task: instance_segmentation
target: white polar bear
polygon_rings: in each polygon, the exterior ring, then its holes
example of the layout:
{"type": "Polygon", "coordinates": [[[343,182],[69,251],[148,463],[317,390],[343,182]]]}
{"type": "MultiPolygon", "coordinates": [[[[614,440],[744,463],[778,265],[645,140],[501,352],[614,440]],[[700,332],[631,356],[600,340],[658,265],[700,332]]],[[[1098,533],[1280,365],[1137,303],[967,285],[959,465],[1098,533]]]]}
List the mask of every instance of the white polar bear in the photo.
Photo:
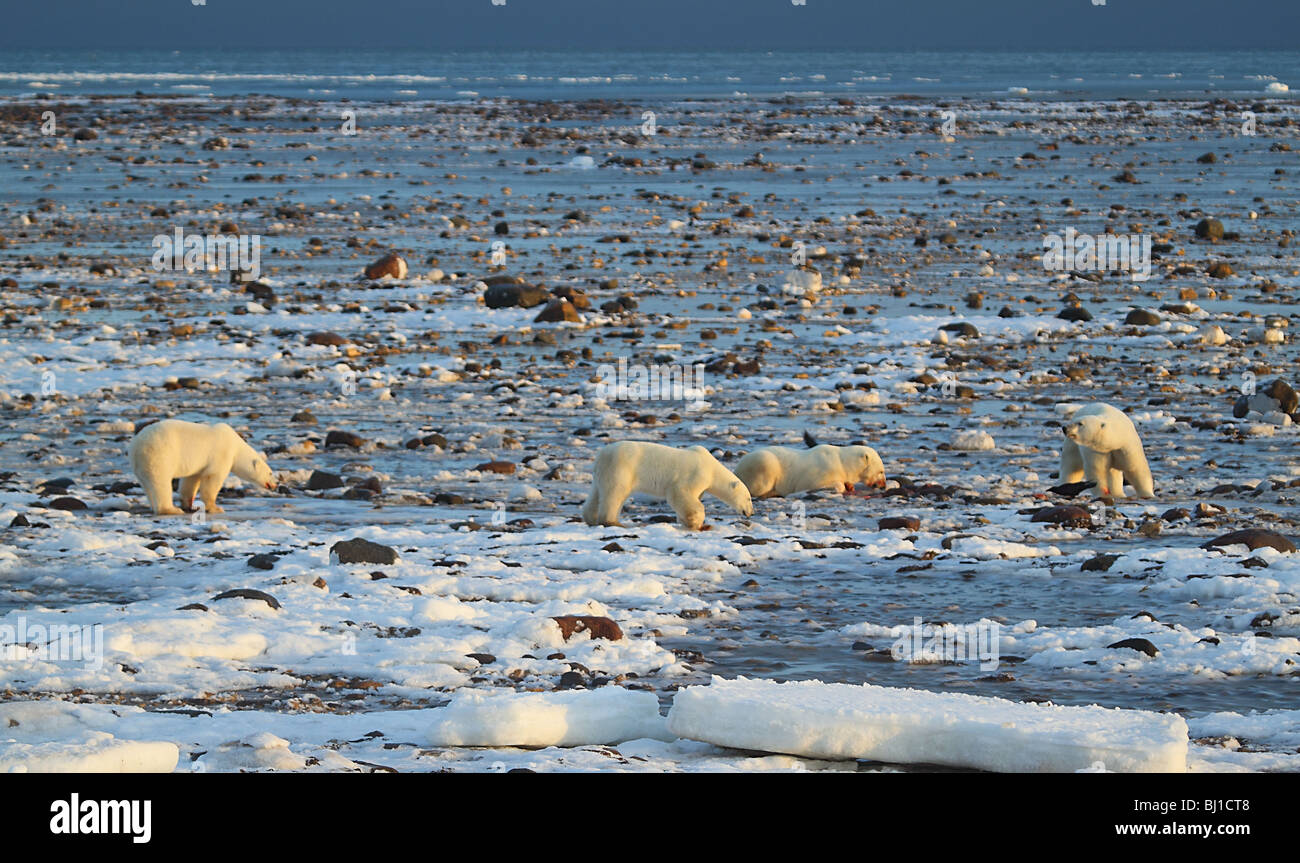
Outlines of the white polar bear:
{"type": "Polygon", "coordinates": [[[853,494],[855,482],[884,489],[886,480],[882,461],[874,449],[867,446],[838,446],[822,444],[805,450],[777,446],[763,448],[747,454],[738,463],[735,473],[744,482],[752,496],[760,498],[787,495],[830,487],[842,490],[846,494],[853,494]]]}
{"type": "Polygon", "coordinates": [[[632,493],[641,493],[667,500],[677,514],[682,525],[691,530],[701,529],[704,519],[704,509],[699,498],[706,491],[725,502],[741,515],[750,516],[753,512],[751,497],[743,484],[702,446],[679,449],[651,442],[621,441],[606,445],[597,454],[591,491],[582,511],[583,520],[590,525],[617,525],[621,507],[632,493]]]}
{"type": "Polygon", "coordinates": [[[277,484],[264,456],[256,451],[232,428],[225,423],[212,425],[175,420],[162,420],[145,427],[133,437],[129,452],[133,471],[140,481],[155,515],[177,515],[184,511],[173,506],[172,480],[179,477],[182,506],[189,512],[197,490],[208,513],[224,512],[216,503],[217,495],[231,471],[242,479],[273,490],[277,484]]]}
{"type": "Polygon", "coordinates": [[[1085,479],[1095,483],[1095,495],[1123,498],[1125,481],[1133,486],[1139,497],[1154,497],[1153,480],[1140,438],[1131,420],[1119,409],[1104,403],[1095,403],[1076,410],[1062,429],[1066,439],[1062,447],[1060,466],[1060,481],[1065,484],[1085,479]]]}

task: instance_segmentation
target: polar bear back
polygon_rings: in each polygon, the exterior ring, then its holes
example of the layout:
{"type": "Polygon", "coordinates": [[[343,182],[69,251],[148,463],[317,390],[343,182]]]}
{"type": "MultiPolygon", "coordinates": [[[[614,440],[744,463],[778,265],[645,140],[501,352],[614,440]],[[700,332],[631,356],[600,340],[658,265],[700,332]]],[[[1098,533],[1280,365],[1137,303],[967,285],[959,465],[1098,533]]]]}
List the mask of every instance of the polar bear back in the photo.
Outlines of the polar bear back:
{"type": "MultiPolygon", "coordinates": [[[[823,444],[810,449],[802,450],[779,446],[767,447],[757,452],[777,460],[779,471],[771,494],[784,496],[802,491],[842,485],[845,481],[845,473],[840,456],[839,447],[823,444]]],[[[756,454],[758,459],[764,457],[756,454]]]]}
{"type": "Polygon", "coordinates": [[[133,468],[138,476],[143,470],[153,475],[172,477],[186,477],[213,472],[229,471],[237,456],[248,446],[230,426],[223,423],[213,425],[170,419],[151,424],[135,435],[130,446],[130,456],[133,468]]]}
{"type": "Polygon", "coordinates": [[[620,441],[605,446],[599,451],[596,462],[596,475],[615,470],[632,479],[632,491],[666,499],[673,490],[689,489],[697,494],[713,485],[717,469],[722,465],[702,446],[680,449],[656,443],[637,441],[620,441]]]}

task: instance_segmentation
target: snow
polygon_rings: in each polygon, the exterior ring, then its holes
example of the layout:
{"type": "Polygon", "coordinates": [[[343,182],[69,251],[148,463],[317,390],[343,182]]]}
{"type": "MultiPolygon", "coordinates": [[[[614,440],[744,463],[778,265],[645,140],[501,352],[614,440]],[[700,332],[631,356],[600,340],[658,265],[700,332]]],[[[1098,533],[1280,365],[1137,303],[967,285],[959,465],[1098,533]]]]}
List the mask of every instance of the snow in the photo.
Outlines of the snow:
{"type": "Polygon", "coordinates": [[[729,747],[828,759],[862,759],[901,763],[924,763],[1002,772],[1065,772],[1088,768],[1099,762],[1112,772],[1185,772],[1189,738],[1183,717],[1133,710],[1018,703],[990,697],[808,681],[780,682],[742,678],[726,680],[715,677],[709,687],[689,687],[678,692],[668,719],[669,730],[676,735],[729,747]]]}
{"type": "Polygon", "coordinates": [[[430,733],[431,743],[446,746],[570,746],[617,743],[638,738],[665,738],[665,723],[659,712],[658,700],[653,693],[608,686],[600,689],[551,692],[529,692],[464,690],[457,693],[449,705],[439,710],[430,733]]]}

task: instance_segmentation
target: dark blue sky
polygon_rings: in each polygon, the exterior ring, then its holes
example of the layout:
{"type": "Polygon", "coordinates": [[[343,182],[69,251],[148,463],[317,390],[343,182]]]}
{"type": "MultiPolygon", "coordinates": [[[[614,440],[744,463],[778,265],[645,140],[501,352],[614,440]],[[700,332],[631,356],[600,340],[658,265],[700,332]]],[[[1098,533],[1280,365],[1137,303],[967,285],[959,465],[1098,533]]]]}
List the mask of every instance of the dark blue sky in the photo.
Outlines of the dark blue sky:
{"type": "Polygon", "coordinates": [[[157,48],[166,50],[221,47],[385,47],[454,49],[563,49],[822,48],[875,50],[945,48],[1052,50],[1071,49],[1300,49],[1300,0],[1106,0],[1106,6],[1093,6],[1093,0],[809,0],[797,7],[788,0],[506,0],[505,6],[493,6],[491,0],[209,0],[198,8],[183,0],[0,0],[0,48],[157,48]]]}

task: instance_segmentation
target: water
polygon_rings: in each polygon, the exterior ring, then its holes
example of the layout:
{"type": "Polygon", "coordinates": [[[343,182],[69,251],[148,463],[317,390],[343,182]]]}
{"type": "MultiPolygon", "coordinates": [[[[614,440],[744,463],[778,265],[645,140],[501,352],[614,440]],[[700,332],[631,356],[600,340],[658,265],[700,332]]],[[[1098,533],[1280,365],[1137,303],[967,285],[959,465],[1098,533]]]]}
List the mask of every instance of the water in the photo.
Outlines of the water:
{"type": "Polygon", "coordinates": [[[451,53],[414,50],[104,50],[58,51],[28,49],[7,52],[0,59],[0,97],[49,92],[58,98],[135,93],[184,96],[265,94],[289,97],[412,100],[509,99],[635,99],[757,97],[816,94],[868,98],[906,94],[956,97],[996,97],[1024,87],[1032,98],[1100,99],[1261,96],[1271,81],[1300,86],[1300,51],[1202,52],[1011,52],[977,51],[855,52],[844,51],[598,52],[587,53],[532,51],[451,53]]]}

